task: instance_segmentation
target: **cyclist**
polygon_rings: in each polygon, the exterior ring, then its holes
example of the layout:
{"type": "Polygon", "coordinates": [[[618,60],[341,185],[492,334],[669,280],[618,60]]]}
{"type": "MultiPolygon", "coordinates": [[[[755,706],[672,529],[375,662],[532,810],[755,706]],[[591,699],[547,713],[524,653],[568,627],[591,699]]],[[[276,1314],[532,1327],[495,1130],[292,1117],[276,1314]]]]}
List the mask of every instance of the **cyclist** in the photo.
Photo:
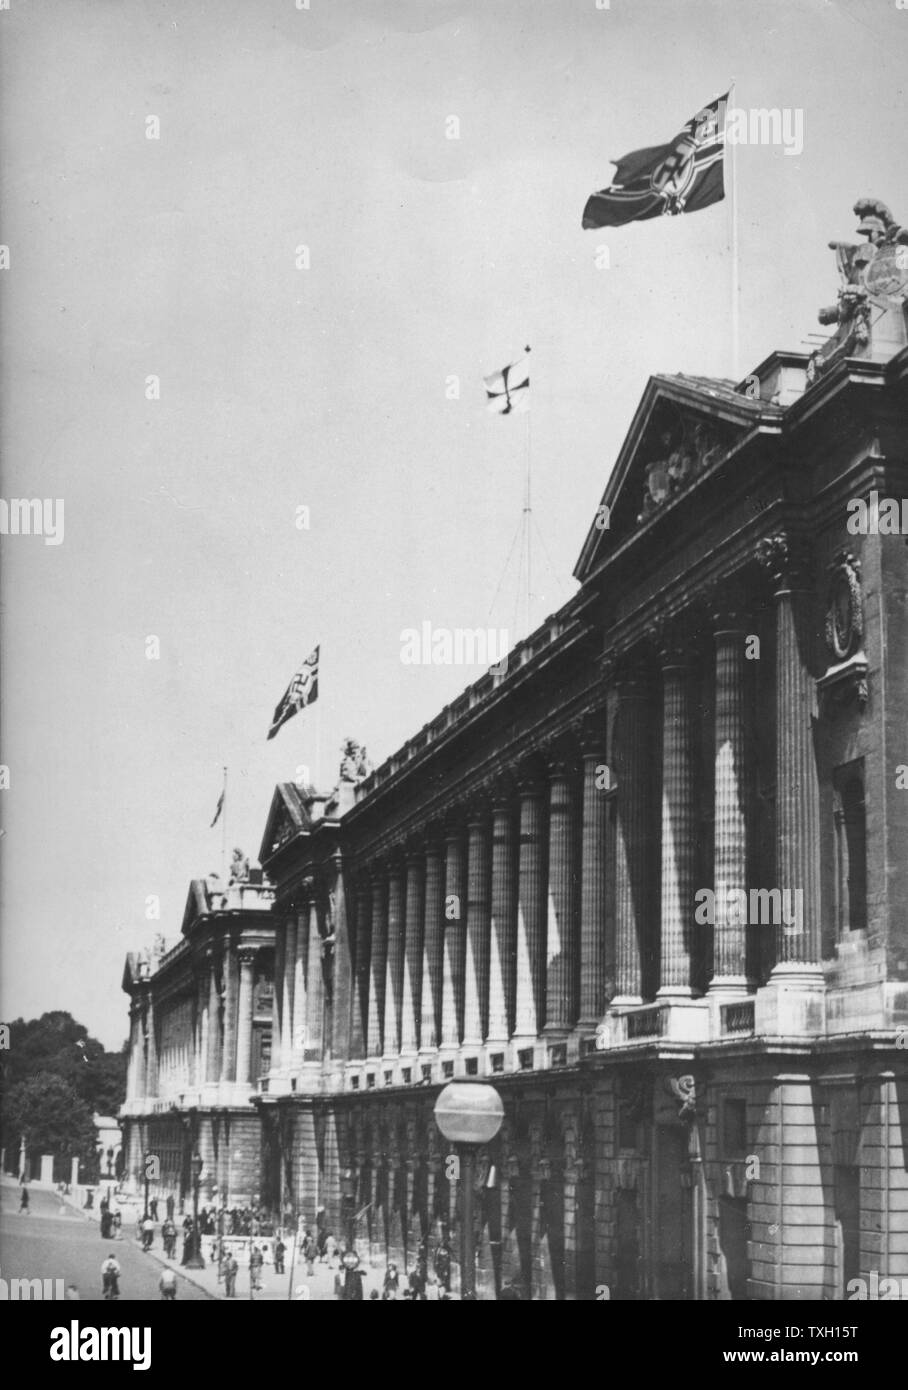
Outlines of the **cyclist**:
{"type": "Polygon", "coordinates": [[[101,1268],[103,1288],[103,1298],[108,1299],[117,1299],[119,1295],[119,1287],[118,1283],[120,1272],[120,1266],[116,1259],[111,1254],[102,1264],[101,1268]]]}

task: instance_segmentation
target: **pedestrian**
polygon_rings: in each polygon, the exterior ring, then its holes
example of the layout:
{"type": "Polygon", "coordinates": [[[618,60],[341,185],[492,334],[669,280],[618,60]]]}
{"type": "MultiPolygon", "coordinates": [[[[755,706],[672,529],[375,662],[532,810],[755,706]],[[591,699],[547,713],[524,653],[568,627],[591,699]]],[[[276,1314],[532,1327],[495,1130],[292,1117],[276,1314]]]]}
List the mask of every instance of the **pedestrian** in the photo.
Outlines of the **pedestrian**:
{"type": "Polygon", "coordinates": [[[434,1264],[435,1274],[441,1286],[445,1292],[450,1292],[451,1267],[452,1261],[451,1252],[444,1235],[435,1251],[434,1264]]]}
{"type": "Polygon", "coordinates": [[[329,1269],[335,1268],[335,1262],[337,1251],[337,1242],[332,1232],[328,1231],[325,1238],[325,1254],[329,1269]]]}
{"type": "Polygon", "coordinates": [[[306,1229],[303,1250],[304,1257],[306,1262],[306,1272],[309,1277],[314,1276],[314,1264],[317,1253],[317,1243],[313,1237],[311,1231],[306,1229]]]}
{"type": "Polygon", "coordinates": [[[382,1299],[387,1300],[397,1300],[399,1291],[399,1280],[398,1269],[395,1263],[389,1263],[386,1272],[383,1283],[382,1299]]]}
{"type": "Polygon", "coordinates": [[[359,1262],[352,1267],[346,1267],[343,1289],[341,1296],[344,1301],[364,1301],[363,1282],[365,1275],[365,1271],[359,1267],[359,1262]]]}
{"type": "Polygon", "coordinates": [[[261,1271],[263,1264],[263,1256],[261,1251],[257,1245],[253,1244],[251,1249],[250,1258],[250,1278],[253,1291],[260,1291],[263,1287],[261,1281],[261,1271]]]}
{"type": "Polygon", "coordinates": [[[143,1251],[148,1251],[152,1248],[154,1232],[154,1223],[147,1210],[142,1223],[142,1245],[143,1251]]]}
{"type": "Polygon", "coordinates": [[[94,1190],[87,1187],[85,1201],[83,1205],[85,1210],[92,1210],[94,1203],[94,1190]]]}
{"type": "Polygon", "coordinates": [[[172,1222],[173,1222],[175,1202],[173,1194],[171,1192],[166,1199],[166,1207],[167,1219],[172,1222]]]}
{"type": "Polygon", "coordinates": [[[102,1264],[101,1268],[102,1278],[102,1294],[105,1299],[115,1299],[119,1297],[119,1286],[120,1266],[116,1259],[111,1254],[102,1264]]]}
{"type": "Polygon", "coordinates": [[[149,1203],[149,1209],[151,1218],[154,1223],[158,1222],[158,1197],[152,1197],[149,1203]]]}
{"type": "Polygon", "coordinates": [[[170,1268],[165,1268],[162,1272],[159,1281],[159,1287],[161,1299],[165,1301],[174,1301],[176,1297],[177,1287],[177,1276],[174,1270],[170,1268]]]}
{"type": "Polygon", "coordinates": [[[30,1199],[28,1190],[23,1181],[20,1193],[20,1199],[18,1213],[30,1215],[30,1199]]]}
{"type": "Polygon", "coordinates": [[[284,1267],[284,1263],[286,1251],[286,1247],[283,1241],[279,1238],[274,1247],[274,1267],[276,1275],[285,1273],[284,1267]]]}
{"type": "Polygon", "coordinates": [[[409,1291],[412,1299],[421,1301],[425,1301],[426,1277],[419,1262],[410,1272],[408,1278],[409,1291]]]}
{"type": "Polygon", "coordinates": [[[118,1240],[122,1239],[121,1226],[122,1228],[122,1215],[118,1208],[113,1214],[111,1219],[113,1231],[113,1238],[118,1240]]]}
{"type": "Polygon", "coordinates": [[[232,1253],[229,1253],[224,1264],[224,1277],[226,1288],[226,1295],[229,1299],[235,1297],[236,1280],[238,1271],[238,1264],[232,1253]]]}

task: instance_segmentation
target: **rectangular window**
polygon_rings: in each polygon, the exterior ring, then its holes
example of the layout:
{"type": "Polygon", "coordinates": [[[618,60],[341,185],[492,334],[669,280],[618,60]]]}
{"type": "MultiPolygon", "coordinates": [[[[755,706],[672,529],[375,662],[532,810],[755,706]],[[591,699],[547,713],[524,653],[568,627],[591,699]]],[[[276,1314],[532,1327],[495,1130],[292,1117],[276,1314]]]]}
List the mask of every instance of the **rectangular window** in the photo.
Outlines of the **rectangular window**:
{"type": "Polygon", "coordinates": [[[376,1081],[376,1077],[374,1073],[368,1073],[366,1079],[367,1089],[371,1089],[375,1088],[376,1081]]]}
{"type": "Polygon", "coordinates": [[[393,1079],[393,1070],[386,1070],[384,1073],[384,1084],[388,1086],[392,1085],[393,1079]]]}
{"type": "Polygon", "coordinates": [[[449,1060],[442,1063],[442,1074],[444,1079],[449,1079],[453,1078],[454,1072],[454,1065],[453,1061],[449,1060]]]}
{"type": "Polygon", "coordinates": [[[502,1073],[504,1070],[504,1053],[495,1053],[490,1056],[491,1069],[493,1073],[502,1073]]]}
{"type": "Polygon", "coordinates": [[[412,1069],[408,1067],[402,1069],[402,1079],[404,1084],[409,1084],[412,1080],[412,1069]]]}
{"type": "Polygon", "coordinates": [[[360,1078],[357,1074],[351,1077],[351,1087],[354,1091],[360,1089],[360,1078]]]}
{"type": "Polygon", "coordinates": [[[474,1057],[466,1058],[465,1067],[465,1073],[469,1076],[476,1076],[478,1073],[478,1059],[474,1057]]]}
{"type": "Polygon", "coordinates": [[[833,789],[836,865],[836,916],[840,938],[847,932],[867,928],[867,912],[866,814],[863,758],[835,768],[833,775],[833,789]]]}
{"type": "Polygon", "coordinates": [[[423,1064],[421,1067],[421,1077],[423,1081],[430,1082],[432,1078],[432,1069],[431,1064],[423,1064]]]}
{"type": "Polygon", "coordinates": [[[528,1048],[518,1051],[518,1063],[521,1070],[533,1070],[533,1048],[528,1048]]]}

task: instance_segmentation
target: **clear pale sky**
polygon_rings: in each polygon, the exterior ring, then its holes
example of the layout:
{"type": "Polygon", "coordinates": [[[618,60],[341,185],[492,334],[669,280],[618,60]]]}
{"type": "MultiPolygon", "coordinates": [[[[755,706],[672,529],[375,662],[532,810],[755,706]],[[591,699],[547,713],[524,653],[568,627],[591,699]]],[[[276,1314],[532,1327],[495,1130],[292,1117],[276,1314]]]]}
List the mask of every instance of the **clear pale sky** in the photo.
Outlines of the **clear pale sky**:
{"type": "Polygon", "coordinates": [[[853,235],[855,198],[875,194],[908,221],[905,97],[908,17],[892,0],[616,0],[604,11],[591,0],[312,0],[308,12],[289,0],[16,0],[1,14],[3,221],[12,266],[2,274],[2,496],[65,499],[65,542],[54,548],[27,536],[2,538],[2,753],[12,784],[2,795],[2,1018],[66,1007],[110,1046],[125,1037],[127,1002],[119,987],[125,951],[178,932],[190,878],[220,867],[221,832],[208,828],[228,763],[228,840],[256,856],[274,784],[316,760],[314,709],[265,742],[271,712],[301,657],[322,643],[320,779],[333,784],[342,736],[359,737],[378,763],[481,672],[400,663],[402,628],[511,626],[514,588],[488,613],[522,507],[523,421],[487,416],[481,379],[532,344],[534,510],[554,570],[537,547],[536,620],[572,593],[571,570],[648,375],[676,371],[732,375],[730,200],[698,214],[604,232],[581,232],[582,205],[628,150],[665,140],[735,77],[737,106],[804,109],[805,150],[737,149],[742,375],[774,348],[800,349],[838,285],[828,239],[853,235]],[[161,897],[161,923],[144,918],[148,895],[161,897]],[[161,400],[146,400],[147,376],[160,376],[161,400]],[[146,117],[158,116],[161,139],[146,139],[146,117]],[[310,507],[310,530],[296,529],[297,507],[310,507]],[[460,399],[446,399],[446,378],[460,377],[460,399]],[[294,265],[299,244],[310,247],[310,269],[294,265]],[[448,116],[459,118],[460,140],[445,139],[448,116]],[[598,246],[609,246],[610,269],[595,268],[598,246]],[[160,660],[145,658],[149,635],[160,639],[160,660]]]}

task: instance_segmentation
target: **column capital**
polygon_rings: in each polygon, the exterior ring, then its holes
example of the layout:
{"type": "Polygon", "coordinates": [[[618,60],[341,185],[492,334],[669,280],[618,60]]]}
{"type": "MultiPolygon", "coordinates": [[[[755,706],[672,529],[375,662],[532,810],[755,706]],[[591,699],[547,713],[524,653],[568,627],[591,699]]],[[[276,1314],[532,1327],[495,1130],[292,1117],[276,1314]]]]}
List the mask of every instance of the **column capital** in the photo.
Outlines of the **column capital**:
{"type": "Polygon", "coordinates": [[[516,790],[516,783],[511,773],[507,772],[498,775],[490,782],[488,797],[492,813],[510,809],[516,790]]]}
{"type": "Polygon", "coordinates": [[[700,596],[700,603],[714,635],[724,631],[742,632],[747,630],[749,604],[742,585],[736,577],[728,576],[708,585],[700,596]]]}
{"type": "Polygon", "coordinates": [[[648,698],[652,691],[652,670],[638,648],[630,652],[623,655],[616,668],[615,685],[619,700],[638,700],[648,698]]]}
{"type": "Polygon", "coordinates": [[[584,760],[591,758],[600,759],[606,746],[607,738],[607,711],[603,708],[599,710],[586,713],[578,723],[576,735],[581,754],[584,760]]]}
{"type": "Polygon", "coordinates": [[[810,573],[811,549],[807,536],[791,531],[780,531],[758,541],[756,547],[756,558],[769,575],[777,593],[793,589],[808,589],[811,585],[810,573]]]}
{"type": "Polygon", "coordinates": [[[486,796],[481,796],[474,799],[467,808],[466,821],[468,830],[485,828],[489,821],[491,808],[489,800],[486,796]]]}
{"type": "Polygon", "coordinates": [[[693,657],[692,624],[691,614],[687,609],[682,612],[673,615],[661,614],[654,618],[647,628],[648,635],[662,670],[673,668],[685,668],[690,665],[693,657]]]}
{"type": "Polygon", "coordinates": [[[414,867],[421,867],[424,861],[425,849],[425,843],[420,840],[409,840],[405,847],[403,857],[407,868],[414,867]]]}
{"type": "Polygon", "coordinates": [[[245,964],[249,965],[254,963],[260,951],[261,947],[257,945],[247,944],[240,944],[237,949],[237,956],[241,965],[245,964]]]}

